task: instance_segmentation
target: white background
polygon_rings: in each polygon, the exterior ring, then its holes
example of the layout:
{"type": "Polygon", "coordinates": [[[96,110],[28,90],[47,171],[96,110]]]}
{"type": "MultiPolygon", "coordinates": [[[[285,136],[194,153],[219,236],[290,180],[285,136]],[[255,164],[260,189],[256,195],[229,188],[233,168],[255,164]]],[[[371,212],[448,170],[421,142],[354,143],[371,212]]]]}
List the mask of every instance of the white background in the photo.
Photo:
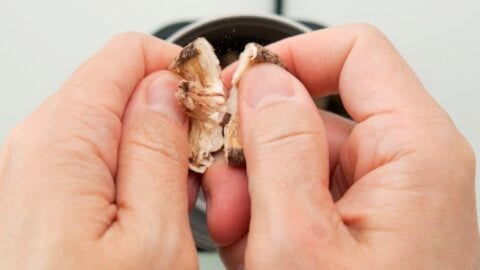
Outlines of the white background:
{"type": "MultiPolygon", "coordinates": [[[[151,33],[163,25],[181,19],[193,19],[208,16],[236,13],[260,12],[267,13],[271,11],[273,1],[256,1],[252,0],[232,1],[219,0],[199,1],[176,0],[170,1],[151,0],[139,1],[97,0],[70,1],[60,0],[27,1],[22,0],[0,0],[0,142],[4,140],[10,129],[30,112],[46,97],[58,89],[79,64],[92,54],[115,33],[131,30],[151,33]]],[[[348,1],[332,1],[286,0],[286,15],[295,18],[309,19],[331,25],[353,22],[366,22],[374,24],[386,33],[411,65],[435,99],[447,110],[459,128],[471,142],[478,156],[480,152],[480,68],[480,2],[475,0],[424,0],[384,1],[380,0],[348,1]]]]}

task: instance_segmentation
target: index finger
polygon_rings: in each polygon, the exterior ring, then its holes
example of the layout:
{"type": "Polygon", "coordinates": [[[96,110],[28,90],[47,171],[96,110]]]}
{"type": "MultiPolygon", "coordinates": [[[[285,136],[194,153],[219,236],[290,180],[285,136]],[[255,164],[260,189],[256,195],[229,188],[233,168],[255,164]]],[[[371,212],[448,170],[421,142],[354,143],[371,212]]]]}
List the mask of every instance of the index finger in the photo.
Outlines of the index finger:
{"type": "MultiPolygon", "coordinates": [[[[373,115],[398,110],[417,112],[426,106],[434,106],[434,102],[429,96],[416,76],[405,61],[386,37],[377,29],[368,25],[345,25],[312,32],[282,40],[267,47],[277,53],[283,60],[289,71],[297,77],[306,87],[312,96],[317,97],[325,96],[339,92],[346,110],[356,122],[360,122],[373,115]]],[[[225,71],[224,78],[228,82],[234,67],[232,66],[225,71]]]]}
{"type": "Polygon", "coordinates": [[[100,158],[106,162],[113,175],[116,169],[117,153],[121,127],[121,120],[128,102],[137,84],[150,73],[167,68],[173,59],[177,55],[181,48],[175,45],[151,36],[139,33],[123,33],[115,36],[97,53],[81,66],[54,97],[55,107],[69,125],[59,124],[55,128],[66,133],[72,130],[76,133],[72,137],[78,136],[88,143],[100,158]]]}
{"type": "Polygon", "coordinates": [[[90,224],[110,224],[115,215],[115,183],[119,144],[122,128],[122,120],[126,106],[137,84],[148,74],[161,69],[165,69],[177,54],[180,48],[156,38],[141,34],[129,33],[116,36],[101,50],[78,69],[62,88],[45,102],[32,114],[12,131],[6,141],[4,153],[0,159],[0,177],[2,196],[9,194],[13,202],[24,202],[17,199],[26,197],[33,206],[42,203],[46,214],[45,218],[52,217],[57,220],[58,215],[74,215],[76,219],[62,218],[79,224],[78,219],[89,219],[90,224]],[[4,164],[8,164],[8,182],[6,177],[4,164]],[[29,168],[25,170],[25,164],[29,164],[29,168]]]}
{"type": "MultiPolygon", "coordinates": [[[[147,75],[155,71],[167,68],[181,48],[177,46],[148,35],[137,33],[126,33],[117,35],[98,52],[81,66],[58,92],[46,100],[37,110],[18,126],[10,135],[7,141],[8,148],[14,148],[17,156],[22,158],[22,163],[30,161],[40,167],[49,168],[54,166],[61,167],[89,168],[88,172],[95,174],[89,178],[96,179],[88,185],[84,183],[88,177],[79,174],[78,179],[65,178],[72,186],[78,181],[83,189],[93,188],[99,191],[98,184],[109,187],[108,192],[109,200],[113,200],[112,189],[117,168],[118,149],[122,126],[122,120],[126,106],[137,84],[147,75]],[[90,170],[94,165],[105,169],[106,173],[102,170],[90,170]],[[52,153],[61,158],[54,158],[52,153]],[[101,175],[109,177],[98,177],[101,171],[101,175]]],[[[33,186],[31,177],[26,177],[29,186],[33,186]]],[[[75,194],[82,193],[75,189],[75,194]]],[[[26,186],[17,181],[20,186],[26,186]]],[[[38,185],[43,186],[48,189],[48,185],[38,185]]]]}

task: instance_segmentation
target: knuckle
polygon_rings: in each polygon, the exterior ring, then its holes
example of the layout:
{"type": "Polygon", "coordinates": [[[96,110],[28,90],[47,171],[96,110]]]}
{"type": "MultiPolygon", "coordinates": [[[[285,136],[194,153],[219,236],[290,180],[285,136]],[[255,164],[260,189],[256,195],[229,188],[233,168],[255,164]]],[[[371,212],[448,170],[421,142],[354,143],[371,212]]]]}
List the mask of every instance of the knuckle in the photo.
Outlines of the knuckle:
{"type": "Polygon", "coordinates": [[[379,41],[390,41],[387,37],[379,28],[374,25],[366,23],[362,23],[358,24],[353,24],[346,27],[356,36],[356,39],[364,40],[366,42],[373,42],[377,43],[379,41]]]}
{"type": "Polygon", "coordinates": [[[91,150],[103,157],[107,157],[112,149],[116,149],[120,139],[121,127],[121,120],[116,114],[107,108],[89,105],[85,103],[62,98],[58,95],[54,95],[48,99],[34,112],[12,130],[7,139],[12,147],[17,148],[22,148],[29,147],[38,151],[44,151],[47,149],[78,145],[87,146],[85,149],[91,150]],[[35,133],[35,137],[32,141],[31,134],[35,133]]]}
{"type": "Polygon", "coordinates": [[[107,156],[109,151],[116,148],[120,139],[121,131],[121,120],[117,113],[107,106],[95,106],[82,101],[64,100],[58,99],[52,107],[50,112],[45,117],[51,124],[47,133],[57,133],[53,138],[64,139],[69,137],[74,138],[82,137],[84,141],[89,141],[89,144],[95,146],[97,152],[103,156],[107,156]]]}
{"type": "Polygon", "coordinates": [[[458,140],[458,145],[456,148],[461,161],[470,171],[474,171],[475,170],[476,162],[476,156],[474,151],[472,147],[465,137],[462,134],[458,140]]]}
{"type": "Polygon", "coordinates": [[[124,141],[123,144],[126,150],[126,154],[130,160],[134,160],[140,162],[144,164],[167,164],[181,167],[185,167],[187,159],[182,156],[177,150],[174,144],[167,142],[152,142],[147,141],[137,138],[131,138],[124,141]]]}
{"type": "Polygon", "coordinates": [[[365,35],[383,35],[382,31],[377,27],[375,25],[366,23],[361,23],[356,25],[356,26],[358,29],[357,31],[362,34],[365,35]]]}
{"type": "Polygon", "coordinates": [[[474,172],[476,159],[474,150],[466,138],[454,124],[450,117],[444,113],[439,116],[433,117],[424,125],[430,128],[428,140],[429,144],[433,148],[437,149],[438,153],[438,158],[444,160],[444,162],[458,164],[468,172],[474,172]]]}
{"type": "Polygon", "coordinates": [[[106,44],[103,49],[104,52],[107,53],[118,51],[126,51],[124,50],[133,51],[138,51],[143,49],[143,45],[144,41],[148,36],[145,34],[137,32],[124,32],[122,33],[116,34],[112,37],[110,39],[106,44]]]}
{"type": "Polygon", "coordinates": [[[24,122],[21,122],[12,128],[6,138],[4,144],[6,146],[11,146],[15,144],[17,143],[15,142],[21,141],[26,128],[24,122]]]}
{"type": "Polygon", "coordinates": [[[97,134],[100,140],[110,141],[118,143],[121,131],[121,120],[117,112],[107,106],[95,106],[84,104],[79,106],[77,112],[72,112],[72,119],[67,115],[65,121],[76,120],[81,127],[86,129],[92,134],[97,134]]]}
{"type": "Polygon", "coordinates": [[[178,164],[183,164],[187,161],[186,152],[186,137],[174,130],[162,121],[160,121],[153,123],[147,120],[148,121],[135,121],[126,126],[127,131],[125,132],[122,144],[128,148],[133,152],[137,153],[137,158],[144,159],[155,160],[155,162],[162,162],[169,161],[178,164]],[[184,144],[180,143],[185,140],[184,144]]]}
{"type": "Polygon", "coordinates": [[[264,148],[273,148],[277,149],[283,146],[291,146],[296,147],[307,148],[314,145],[318,142],[318,133],[314,130],[290,130],[287,128],[279,128],[259,135],[257,139],[257,144],[264,148]]]}
{"type": "Polygon", "coordinates": [[[306,149],[319,146],[322,136],[321,125],[316,125],[313,121],[309,121],[301,111],[291,110],[285,110],[272,118],[272,114],[260,114],[254,120],[252,127],[253,129],[250,135],[250,139],[252,140],[254,147],[260,149],[281,150],[287,148],[289,149],[294,148],[299,150],[302,149],[306,149]]]}
{"type": "Polygon", "coordinates": [[[141,32],[137,32],[131,31],[133,32],[124,32],[116,34],[112,37],[108,43],[109,44],[116,44],[135,43],[144,38],[145,34],[139,33],[141,32]]]}
{"type": "Polygon", "coordinates": [[[31,113],[24,119],[12,127],[9,131],[5,139],[5,145],[12,149],[26,144],[27,141],[30,144],[37,141],[45,140],[44,132],[50,125],[52,121],[57,118],[50,119],[47,117],[50,112],[54,98],[49,95],[35,111],[31,113]],[[36,139],[32,140],[32,134],[35,134],[35,138],[36,139]]]}
{"type": "MultiPolygon", "coordinates": [[[[25,142],[35,129],[34,125],[36,124],[32,122],[32,116],[29,116],[29,117],[16,125],[11,129],[7,136],[5,140],[5,147],[9,146],[7,147],[13,148],[21,145],[25,142]]],[[[38,131],[35,132],[38,133],[38,131]]]]}

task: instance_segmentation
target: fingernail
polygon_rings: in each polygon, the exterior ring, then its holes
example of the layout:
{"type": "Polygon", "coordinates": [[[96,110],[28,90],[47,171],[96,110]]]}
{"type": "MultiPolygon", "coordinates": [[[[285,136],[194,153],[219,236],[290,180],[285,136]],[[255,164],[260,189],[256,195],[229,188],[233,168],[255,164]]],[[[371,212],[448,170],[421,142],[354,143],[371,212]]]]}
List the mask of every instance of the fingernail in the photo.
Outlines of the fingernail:
{"type": "Polygon", "coordinates": [[[181,125],[185,123],[186,119],[185,115],[177,100],[175,96],[175,92],[177,88],[179,81],[178,77],[168,72],[165,72],[160,74],[149,84],[146,96],[147,102],[151,110],[162,113],[168,118],[173,121],[181,125]]]}
{"type": "Polygon", "coordinates": [[[260,108],[270,104],[287,100],[294,98],[295,94],[293,86],[293,82],[292,75],[282,68],[272,64],[261,64],[254,67],[245,74],[240,83],[240,91],[245,91],[245,100],[248,106],[254,109],[260,108]]]}

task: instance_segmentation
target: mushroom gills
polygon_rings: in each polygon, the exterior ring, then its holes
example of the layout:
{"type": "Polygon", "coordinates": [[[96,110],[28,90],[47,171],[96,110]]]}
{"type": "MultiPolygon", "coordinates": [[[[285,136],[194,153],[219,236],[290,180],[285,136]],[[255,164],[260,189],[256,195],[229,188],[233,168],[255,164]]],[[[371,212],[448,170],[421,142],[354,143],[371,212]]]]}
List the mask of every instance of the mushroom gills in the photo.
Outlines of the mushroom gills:
{"type": "Polygon", "coordinates": [[[225,116],[226,110],[226,98],[223,84],[220,78],[221,70],[218,59],[215,54],[213,48],[205,38],[198,38],[186,46],[175,59],[170,68],[184,79],[179,84],[175,96],[183,106],[187,115],[190,119],[189,140],[189,168],[193,171],[199,173],[204,173],[208,167],[212,165],[214,160],[212,153],[219,151],[223,145],[222,122],[225,116]]]}
{"type": "Polygon", "coordinates": [[[244,51],[240,54],[238,66],[232,77],[232,88],[227,99],[222,81],[220,77],[221,71],[220,63],[212,47],[205,38],[198,38],[184,47],[180,53],[171,64],[170,69],[184,78],[179,84],[175,95],[183,107],[190,120],[189,139],[189,167],[193,172],[204,173],[214,162],[213,154],[223,147],[227,164],[231,166],[245,166],[246,164],[241,140],[238,109],[238,83],[248,69],[259,63],[272,63],[285,68],[279,56],[258,44],[254,43],[247,44],[244,51]]]}

